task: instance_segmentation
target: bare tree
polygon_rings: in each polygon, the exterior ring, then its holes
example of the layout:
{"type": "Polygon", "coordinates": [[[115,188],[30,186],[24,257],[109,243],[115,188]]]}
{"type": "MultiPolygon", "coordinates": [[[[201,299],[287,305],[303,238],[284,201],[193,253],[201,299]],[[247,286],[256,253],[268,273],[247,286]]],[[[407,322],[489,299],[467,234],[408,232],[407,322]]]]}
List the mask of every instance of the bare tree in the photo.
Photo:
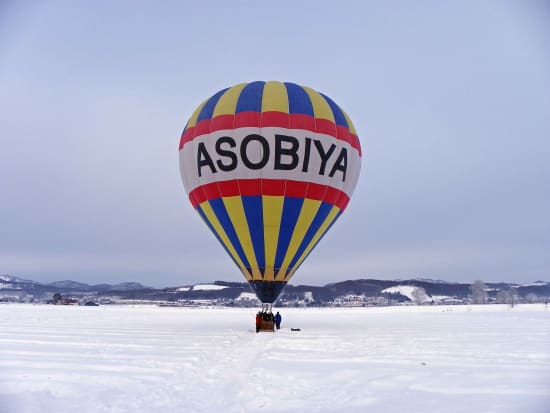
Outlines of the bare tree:
{"type": "Polygon", "coordinates": [[[481,280],[476,280],[470,287],[472,294],[471,293],[472,300],[474,304],[483,304],[487,303],[488,300],[487,287],[481,280]]]}
{"type": "Polygon", "coordinates": [[[536,303],[538,301],[538,297],[537,295],[533,293],[529,293],[528,295],[527,293],[526,300],[530,303],[536,303]]]}
{"type": "Polygon", "coordinates": [[[426,301],[428,300],[428,296],[424,288],[422,287],[416,287],[412,292],[412,297],[415,304],[422,304],[426,301]]]}
{"type": "Polygon", "coordinates": [[[508,304],[510,304],[512,308],[513,307],[515,302],[515,298],[516,298],[512,290],[510,289],[502,289],[504,290],[499,290],[497,294],[497,301],[501,303],[508,304]]]}

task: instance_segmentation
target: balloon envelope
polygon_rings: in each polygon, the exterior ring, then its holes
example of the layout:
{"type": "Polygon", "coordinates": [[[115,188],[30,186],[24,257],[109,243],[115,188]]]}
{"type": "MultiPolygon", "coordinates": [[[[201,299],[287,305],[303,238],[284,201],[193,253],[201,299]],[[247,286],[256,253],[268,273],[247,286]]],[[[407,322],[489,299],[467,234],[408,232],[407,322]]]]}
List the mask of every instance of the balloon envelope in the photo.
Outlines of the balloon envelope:
{"type": "Polygon", "coordinates": [[[346,208],[359,177],[361,162],[361,147],[355,130],[347,114],[328,97],[309,88],[291,83],[257,81],[237,85],[220,91],[203,102],[191,116],[182,134],[179,146],[180,170],[184,186],[192,204],[246,278],[262,303],[274,303],[286,284],[319,241],[346,208]]]}

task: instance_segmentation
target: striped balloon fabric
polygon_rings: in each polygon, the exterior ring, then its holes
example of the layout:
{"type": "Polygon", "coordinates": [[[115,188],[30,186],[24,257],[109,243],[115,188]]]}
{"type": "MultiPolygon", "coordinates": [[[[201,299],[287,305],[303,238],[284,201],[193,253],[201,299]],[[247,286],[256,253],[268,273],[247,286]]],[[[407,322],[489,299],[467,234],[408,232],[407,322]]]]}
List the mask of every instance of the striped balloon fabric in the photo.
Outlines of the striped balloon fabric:
{"type": "Polygon", "coordinates": [[[257,81],[237,85],[220,91],[202,103],[191,116],[181,136],[179,147],[180,170],[184,186],[192,204],[244,275],[262,302],[273,303],[295,272],[326,232],[346,208],[359,177],[361,162],[361,147],[355,130],[347,114],[330,98],[309,88],[291,83],[257,81]]]}

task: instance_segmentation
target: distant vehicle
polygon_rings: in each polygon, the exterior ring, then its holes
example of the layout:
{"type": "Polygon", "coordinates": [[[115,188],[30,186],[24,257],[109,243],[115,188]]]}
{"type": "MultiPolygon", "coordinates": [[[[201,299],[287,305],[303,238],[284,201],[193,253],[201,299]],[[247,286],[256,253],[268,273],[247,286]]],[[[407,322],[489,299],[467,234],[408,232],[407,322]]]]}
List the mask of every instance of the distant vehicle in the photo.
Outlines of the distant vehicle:
{"type": "Polygon", "coordinates": [[[99,304],[91,301],[89,301],[85,303],[84,306],[99,306],[99,304]]]}
{"type": "Polygon", "coordinates": [[[361,167],[361,146],[354,127],[348,115],[330,98],[310,88],[292,83],[254,81],[237,85],[218,92],[203,102],[194,112],[184,128],[179,145],[179,160],[181,177],[190,202],[236,264],[261,302],[268,305],[275,302],[288,282],[309,254],[346,208],[358,180],[361,167]]]}

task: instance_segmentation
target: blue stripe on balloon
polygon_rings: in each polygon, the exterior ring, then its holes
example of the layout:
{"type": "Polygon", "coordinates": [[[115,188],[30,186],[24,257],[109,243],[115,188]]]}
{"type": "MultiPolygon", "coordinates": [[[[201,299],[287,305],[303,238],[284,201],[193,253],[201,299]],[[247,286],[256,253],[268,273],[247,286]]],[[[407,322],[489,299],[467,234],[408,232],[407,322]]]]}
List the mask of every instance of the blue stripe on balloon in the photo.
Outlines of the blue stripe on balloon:
{"type": "Polygon", "coordinates": [[[325,220],[331,210],[333,206],[331,203],[322,202],[303,239],[298,249],[296,254],[292,260],[288,269],[292,269],[317,232],[325,220]]]}
{"type": "Polygon", "coordinates": [[[264,81],[256,81],[248,84],[243,88],[240,94],[237,102],[236,109],[235,113],[246,112],[261,112],[262,104],[263,91],[265,83],[264,81]]]}
{"type": "Polygon", "coordinates": [[[198,212],[211,231],[225,250],[229,256],[233,261],[237,267],[240,267],[233,257],[233,256],[227,248],[226,246],[215,230],[213,226],[212,226],[204,212],[200,206],[198,206],[197,209],[198,212]]]}
{"type": "Polygon", "coordinates": [[[284,84],[286,87],[288,95],[289,107],[289,114],[303,114],[307,115],[314,116],[314,112],[312,103],[310,98],[306,91],[301,87],[293,83],[285,82],[284,84]]]}
{"type": "MultiPolygon", "coordinates": [[[[338,220],[342,213],[341,209],[335,217],[330,225],[329,225],[325,231],[317,241],[312,247],[309,252],[304,258],[305,259],[301,262],[303,263],[319,243],[325,236],[330,230],[334,223],[338,220]]],[[[291,270],[296,270],[293,268],[289,268],[289,273],[290,271],[291,270]]]]}
{"type": "MultiPolygon", "coordinates": [[[[336,215],[333,220],[319,239],[317,243],[319,243],[324,237],[327,233],[329,233],[331,228],[339,218],[341,216],[342,212],[342,210],[339,210],[339,211],[336,215]]],[[[316,243],[315,245],[317,245],[316,243]]]]}
{"type": "Polygon", "coordinates": [[[227,235],[230,241],[234,247],[238,255],[246,268],[250,268],[250,265],[245,255],[242,247],[231,220],[228,214],[222,199],[219,198],[208,201],[210,204],[215,214],[227,235]]]}
{"type": "Polygon", "coordinates": [[[241,196],[242,201],[250,233],[257,264],[262,272],[265,268],[265,258],[264,235],[263,210],[262,196],[241,196]]]}
{"type": "Polygon", "coordinates": [[[279,236],[275,260],[275,269],[277,270],[281,267],[283,262],[296,224],[301,211],[304,200],[303,198],[285,197],[282,214],[281,225],[279,231],[279,236]]]}
{"type": "Polygon", "coordinates": [[[323,94],[321,94],[325,100],[326,100],[330,107],[333,113],[335,120],[335,124],[343,126],[349,129],[349,126],[345,117],[345,116],[342,111],[338,106],[332,99],[327,96],[323,94]]]}
{"type": "Polygon", "coordinates": [[[216,105],[218,101],[221,97],[229,88],[225,88],[214,95],[206,102],[201,111],[197,119],[197,123],[203,120],[207,119],[211,119],[216,105]]]}

